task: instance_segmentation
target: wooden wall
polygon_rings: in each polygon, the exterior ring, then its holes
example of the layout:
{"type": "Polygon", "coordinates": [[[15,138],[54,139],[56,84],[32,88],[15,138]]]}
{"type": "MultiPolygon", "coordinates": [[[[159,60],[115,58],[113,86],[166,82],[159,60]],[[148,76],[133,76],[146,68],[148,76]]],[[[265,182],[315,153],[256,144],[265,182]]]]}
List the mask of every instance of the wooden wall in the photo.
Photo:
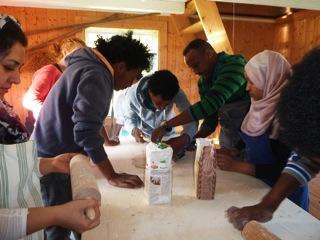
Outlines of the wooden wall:
{"type": "Polygon", "coordinates": [[[300,61],[306,52],[318,45],[320,45],[320,11],[302,11],[291,15],[284,19],[279,19],[276,24],[274,39],[274,49],[282,53],[286,56],[290,63],[294,64],[300,61]]]}
{"type": "Polygon", "coordinates": [[[273,48],[274,31],[275,31],[274,23],[257,22],[241,21],[236,21],[234,24],[234,38],[233,35],[233,23],[229,20],[225,20],[224,23],[231,45],[234,49],[234,53],[239,53],[243,54],[248,61],[252,57],[257,53],[266,49],[272,50],[273,48]]]}
{"type": "MultiPolygon", "coordinates": [[[[291,63],[295,63],[310,49],[320,43],[320,14],[316,11],[303,11],[292,15],[285,19],[279,19],[276,24],[271,23],[236,21],[234,24],[234,32],[232,20],[225,20],[224,23],[230,41],[235,53],[242,53],[248,60],[255,54],[265,49],[273,49],[282,53],[286,56],[291,63]]],[[[172,18],[165,16],[153,16],[137,17],[136,14],[134,19],[130,19],[118,21],[110,21],[106,23],[95,24],[94,26],[109,27],[152,29],[159,30],[160,42],[159,46],[160,58],[159,65],[161,69],[167,68],[176,74],[179,79],[181,85],[192,102],[198,101],[198,95],[196,81],[197,77],[186,67],[183,61],[182,52],[184,47],[180,36],[177,32],[172,18]]],[[[67,36],[70,31],[71,27],[55,30],[51,30],[59,27],[72,26],[76,24],[81,24],[93,22],[107,17],[114,16],[113,13],[49,9],[4,7],[0,7],[0,12],[11,14],[18,18],[28,35],[29,43],[29,50],[40,44],[51,45],[46,43],[52,39],[56,38],[62,35],[67,36]]],[[[6,96],[7,100],[14,106],[16,111],[24,121],[26,113],[21,104],[23,95],[31,82],[32,75],[35,70],[48,63],[53,61],[48,51],[48,47],[44,47],[43,49],[36,51],[29,52],[25,66],[22,70],[21,79],[21,84],[14,86],[12,90],[6,96]]],[[[72,36],[84,38],[84,30],[74,32],[71,31],[72,36]]],[[[132,15],[124,14],[118,14],[116,18],[132,17],[132,15]]]]}
{"type": "MultiPolygon", "coordinates": [[[[257,53],[265,49],[273,49],[282,53],[286,56],[291,63],[296,63],[309,50],[320,43],[320,16],[319,12],[311,11],[303,11],[292,15],[285,19],[279,19],[276,24],[268,23],[236,21],[233,37],[233,25],[232,21],[224,21],[224,24],[235,53],[242,53],[248,59],[257,53]]],[[[159,30],[160,40],[160,62],[159,66],[163,69],[167,68],[177,75],[181,85],[192,102],[198,101],[198,94],[196,81],[197,77],[186,67],[183,61],[182,52],[184,47],[180,37],[175,28],[172,18],[165,16],[150,16],[99,24],[97,26],[132,28],[155,29],[159,30]]],[[[29,49],[46,42],[56,37],[70,32],[70,28],[51,31],[49,29],[96,21],[112,15],[112,13],[48,9],[4,7],[0,6],[0,12],[13,15],[19,19],[23,27],[28,34],[29,42],[29,49]]],[[[21,79],[21,84],[14,86],[12,90],[6,95],[7,100],[14,106],[15,110],[20,116],[23,122],[26,116],[26,112],[21,105],[23,95],[30,85],[33,72],[42,66],[52,61],[49,54],[47,46],[44,49],[28,54],[26,65],[22,70],[21,79]]],[[[312,182],[311,197],[312,206],[311,209],[315,215],[319,213],[319,201],[320,197],[318,187],[320,183],[320,177],[312,182]]],[[[84,30],[73,34],[73,35],[84,39],[84,30]]],[[[120,14],[118,17],[125,16],[120,14]]]]}
{"type": "MultiPolygon", "coordinates": [[[[159,65],[162,69],[167,68],[176,74],[179,79],[181,85],[192,102],[198,101],[198,94],[196,82],[197,78],[185,65],[183,61],[182,52],[184,47],[179,35],[174,26],[172,18],[165,16],[148,16],[93,25],[98,26],[132,28],[155,29],[159,30],[160,38],[160,61],[159,65]]],[[[53,30],[59,27],[70,26],[96,21],[112,15],[112,13],[47,9],[4,7],[0,7],[0,12],[7,13],[16,16],[22,24],[23,28],[28,33],[29,45],[28,49],[33,49],[34,47],[47,42],[59,36],[68,34],[72,28],[53,30]]],[[[234,47],[236,53],[243,53],[248,59],[256,53],[266,48],[271,48],[273,43],[273,29],[272,24],[267,23],[239,22],[235,23],[234,47]]],[[[42,66],[52,61],[48,53],[48,48],[46,47],[41,50],[29,52],[25,67],[22,69],[21,80],[21,84],[14,86],[12,90],[6,96],[7,100],[13,105],[23,122],[26,116],[26,112],[21,105],[23,95],[29,86],[31,82],[33,72],[42,66]]],[[[231,21],[224,21],[229,38],[232,39],[232,25],[231,21]]],[[[84,31],[80,31],[72,35],[82,38],[84,38],[84,31]]],[[[117,17],[128,17],[128,15],[119,14],[117,17]]]]}

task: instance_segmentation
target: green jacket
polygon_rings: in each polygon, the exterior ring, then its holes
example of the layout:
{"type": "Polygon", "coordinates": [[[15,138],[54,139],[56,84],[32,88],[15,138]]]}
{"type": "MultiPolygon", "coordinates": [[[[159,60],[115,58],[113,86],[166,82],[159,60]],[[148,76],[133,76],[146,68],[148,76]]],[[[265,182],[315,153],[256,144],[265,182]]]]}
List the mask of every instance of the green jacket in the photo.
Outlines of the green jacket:
{"type": "Polygon", "coordinates": [[[220,108],[226,104],[238,101],[250,100],[249,96],[246,90],[246,81],[244,75],[244,68],[246,61],[242,55],[229,55],[223,52],[218,54],[216,63],[210,81],[207,81],[202,75],[198,82],[198,88],[201,100],[189,107],[190,113],[195,121],[204,119],[202,126],[214,131],[218,123],[218,113],[220,108]]]}

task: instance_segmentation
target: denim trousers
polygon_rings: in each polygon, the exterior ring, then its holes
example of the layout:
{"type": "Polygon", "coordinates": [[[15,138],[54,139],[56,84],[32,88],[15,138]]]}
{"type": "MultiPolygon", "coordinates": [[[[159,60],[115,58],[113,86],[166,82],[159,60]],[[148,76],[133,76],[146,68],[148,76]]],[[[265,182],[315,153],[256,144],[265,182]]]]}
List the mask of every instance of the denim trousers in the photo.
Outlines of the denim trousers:
{"type": "MultiPolygon", "coordinates": [[[[63,204],[68,202],[72,200],[72,193],[70,176],[65,174],[54,173],[44,176],[40,179],[42,196],[45,206],[53,206],[63,204]]],[[[73,231],[73,236],[71,236],[71,230],[56,226],[46,228],[45,232],[45,236],[47,240],[68,240],[74,239],[76,240],[81,239],[81,235],[73,231]]]]}

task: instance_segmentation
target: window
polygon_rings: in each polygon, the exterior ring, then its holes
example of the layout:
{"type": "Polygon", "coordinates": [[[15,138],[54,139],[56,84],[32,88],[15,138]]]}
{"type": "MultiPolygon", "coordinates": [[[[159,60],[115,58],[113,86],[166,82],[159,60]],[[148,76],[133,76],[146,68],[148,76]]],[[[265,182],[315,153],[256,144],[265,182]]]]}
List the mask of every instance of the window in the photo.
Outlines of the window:
{"type": "MultiPolygon", "coordinates": [[[[141,74],[146,75],[153,72],[158,70],[159,66],[158,62],[159,62],[158,55],[159,57],[158,50],[158,30],[151,30],[133,29],[111,28],[104,28],[90,27],[85,30],[85,41],[88,47],[95,47],[94,43],[97,38],[97,35],[101,35],[104,38],[109,38],[113,36],[113,35],[122,34],[129,30],[133,30],[133,38],[138,39],[144,44],[148,46],[150,50],[154,55],[153,61],[152,68],[149,72],[143,71],[141,74]]],[[[113,98],[109,111],[108,116],[112,118],[112,107],[116,111],[118,111],[115,106],[117,106],[118,98],[121,91],[114,91],[113,98]]],[[[122,92],[126,90],[121,90],[122,92]]]]}
{"type": "Polygon", "coordinates": [[[91,47],[95,47],[94,42],[97,38],[97,35],[101,35],[104,38],[109,38],[117,34],[122,34],[128,31],[128,30],[132,30],[133,32],[133,38],[138,39],[144,44],[148,46],[150,50],[154,55],[153,61],[152,68],[149,72],[143,72],[143,75],[157,71],[159,67],[158,66],[158,31],[156,30],[146,30],[136,29],[104,28],[90,27],[85,30],[85,38],[87,46],[91,47]]]}

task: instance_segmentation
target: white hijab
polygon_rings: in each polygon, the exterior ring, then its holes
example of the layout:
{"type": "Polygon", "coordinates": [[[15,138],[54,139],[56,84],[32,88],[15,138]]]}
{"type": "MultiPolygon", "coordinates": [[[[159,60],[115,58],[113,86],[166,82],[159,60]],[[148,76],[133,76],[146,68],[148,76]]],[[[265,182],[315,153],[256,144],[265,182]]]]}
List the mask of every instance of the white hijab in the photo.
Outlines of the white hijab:
{"type": "Polygon", "coordinates": [[[287,83],[287,79],[291,72],[291,67],[287,60],[280,54],[276,52],[268,50],[266,50],[257,54],[249,60],[245,67],[246,74],[250,80],[255,86],[263,91],[263,96],[261,100],[256,101],[251,98],[251,107],[244,120],[241,127],[242,132],[243,132],[250,136],[259,136],[270,130],[270,138],[276,139],[278,136],[279,128],[279,124],[276,118],[276,108],[280,97],[280,93],[287,83]]]}

